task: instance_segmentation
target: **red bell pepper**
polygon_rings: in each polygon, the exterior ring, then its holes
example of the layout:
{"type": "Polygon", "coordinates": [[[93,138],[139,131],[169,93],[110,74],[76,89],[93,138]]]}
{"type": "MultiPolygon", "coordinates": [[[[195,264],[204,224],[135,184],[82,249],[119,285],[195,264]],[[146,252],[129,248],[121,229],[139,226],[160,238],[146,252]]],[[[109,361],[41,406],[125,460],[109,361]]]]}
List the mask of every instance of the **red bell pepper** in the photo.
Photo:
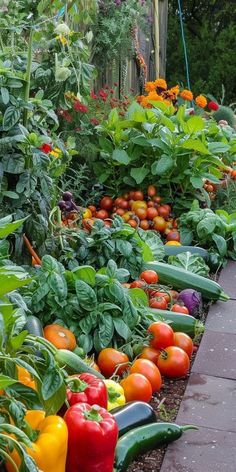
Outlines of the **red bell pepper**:
{"type": "Polygon", "coordinates": [[[72,406],[78,403],[87,403],[90,405],[96,404],[106,409],[108,401],[108,395],[106,386],[102,379],[98,378],[92,374],[84,373],[85,374],[71,376],[67,380],[67,386],[69,387],[67,390],[67,399],[70,406],[72,406]]]}
{"type": "Polygon", "coordinates": [[[66,468],[66,472],[112,472],[113,470],[115,452],[118,436],[118,426],[113,416],[106,410],[96,405],[91,406],[85,403],[79,403],[69,408],[64,416],[65,421],[68,429],[68,450],[66,468]]]}

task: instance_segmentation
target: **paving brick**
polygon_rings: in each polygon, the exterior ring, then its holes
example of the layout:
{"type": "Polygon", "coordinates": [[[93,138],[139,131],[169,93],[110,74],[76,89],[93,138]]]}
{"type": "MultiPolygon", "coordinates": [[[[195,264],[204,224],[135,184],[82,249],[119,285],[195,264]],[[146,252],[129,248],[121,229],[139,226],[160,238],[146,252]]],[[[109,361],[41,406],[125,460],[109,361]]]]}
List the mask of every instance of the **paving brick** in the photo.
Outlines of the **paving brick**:
{"type": "Polygon", "coordinates": [[[213,304],[210,309],[207,317],[206,324],[206,328],[215,331],[221,332],[232,333],[236,334],[236,301],[221,302],[219,301],[213,304]]]}
{"type": "Polygon", "coordinates": [[[221,431],[213,429],[199,428],[199,431],[186,431],[182,437],[177,441],[168,446],[163,463],[161,468],[161,472],[236,472],[236,433],[221,431]]]}
{"type": "Polygon", "coordinates": [[[225,269],[223,269],[220,275],[219,279],[219,283],[227,294],[231,297],[231,298],[236,299],[236,261],[229,261],[225,269]]]}
{"type": "Polygon", "coordinates": [[[236,381],[232,380],[209,376],[201,374],[193,373],[190,376],[188,384],[178,413],[177,420],[181,424],[194,424],[199,426],[227,431],[236,432],[236,381]]]}
{"type": "Polygon", "coordinates": [[[206,330],[201,342],[191,371],[193,372],[230,379],[236,379],[236,334],[215,332],[210,330],[206,330]]]}

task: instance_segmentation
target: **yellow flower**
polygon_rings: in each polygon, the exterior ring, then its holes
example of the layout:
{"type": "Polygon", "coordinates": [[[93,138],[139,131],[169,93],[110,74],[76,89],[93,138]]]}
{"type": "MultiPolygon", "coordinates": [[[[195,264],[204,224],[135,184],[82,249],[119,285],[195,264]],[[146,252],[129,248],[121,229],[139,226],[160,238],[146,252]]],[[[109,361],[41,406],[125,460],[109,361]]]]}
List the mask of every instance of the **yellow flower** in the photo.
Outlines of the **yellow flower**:
{"type": "Polygon", "coordinates": [[[155,91],[156,89],[155,82],[146,82],[145,87],[145,91],[148,92],[155,91]]]}
{"type": "Polygon", "coordinates": [[[165,80],[160,78],[158,79],[153,83],[155,83],[155,87],[165,90],[167,89],[167,84],[165,80]]]}
{"type": "Polygon", "coordinates": [[[202,95],[200,95],[196,97],[195,102],[197,105],[198,106],[202,108],[205,108],[207,106],[207,102],[206,98],[202,95]]]}
{"type": "Polygon", "coordinates": [[[50,155],[56,158],[58,158],[60,155],[62,151],[58,148],[54,148],[50,153],[50,155]]]}
{"type": "Polygon", "coordinates": [[[64,37],[66,36],[61,35],[57,35],[59,36],[56,36],[56,40],[57,38],[61,43],[61,44],[65,45],[68,44],[68,40],[64,37]]]}
{"type": "Polygon", "coordinates": [[[148,100],[159,101],[163,101],[163,98],[154,91],[153,91],[149,93],[147,97],[148,100]]]}
{"type": "Polygon", "coordinates": [[[183,100],[192,101],[193,99],[193,95],[191,91],[186,89],[184,89],[180,94],[181,98],[185,99],[183,100]]]}

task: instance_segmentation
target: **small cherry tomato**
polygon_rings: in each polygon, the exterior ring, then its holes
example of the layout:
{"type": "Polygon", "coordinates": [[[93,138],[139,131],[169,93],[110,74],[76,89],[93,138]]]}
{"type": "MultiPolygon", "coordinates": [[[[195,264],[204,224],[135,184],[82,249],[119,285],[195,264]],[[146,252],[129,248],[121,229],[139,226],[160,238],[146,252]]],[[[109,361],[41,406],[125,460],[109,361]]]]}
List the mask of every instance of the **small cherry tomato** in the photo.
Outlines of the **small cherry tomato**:
{"type": "Polygon", "coordinates": [[[156,216],[153,220],[154,225],[154,229],[160,232],[164,232],[166,228],[166,222],[164,218],[160,216],[156,216]]]}
{"type": "Polygon", "coordinates": [[[107,211],[102,209],[96,212],[96,218],[104,220],[105,219],[109,217],[107,216],[109,216],[107,211]]]}
{"type": "Polygon", "coordinates": [[[135,212],[136,216],[141,220],[146,220],[147,216],[147,210],[143,208],[138,208],[135,212]]]}
{"type": "Polygon", "coordinates": [[[145,220],[140,221],[140,228],[142,228],[144,230],[148,230],[150,227],[148,220],[144,219],[145,220]]]}
{"type": "Polygon", "coordinates": [[[141,273],[140,278],[149,284],[156,284],[158,281],[158,277],[157,273],[153,270],[146,270],[141,273]]]}
{"type": "Polygon", "coordinates": [[[90,209],[88,208],[86,208],[83,213],[83,219],[87,219],[92,218],[93,215],[90,209]]]}
{"type": "Polygon", "coordinates": [[[153,185],[149,185],[148,188],[147,193],[149,197],[154,197],[156,194],[157,190],[155,186],[153,185]]]}
{"type": "Polygon", "coordinates": [[[166,241],[175,241],[180,242],[180,233],[175,229],[173,229],[173,230],[169,232],[166,239],[168,240],[166,241]]]}
{"type": "Polygon", "coordinates": [[[171,327],[171,326],[166,323],[160,321],[152,323],[149,327],[148,331],[153,337],[150,341],[150,346],[156,349],[163,349],[169,346],[173,345],[174,339],[174,333],[171,327]]]}
{"type": "Polygon", "coordinates": [[[113,200],[112,198],[108,196],[104,196],[101,200],[99,205],[101,209],[108,210],[108,211],[112,210],[113,204],[113,200]]]}
{"type": "Polygon", "coordinates": [[[144,199],[144,195],[142,191],[135,191],[133,197],[134,200],[136,201],[140,200],[140,201],[144,199]]]}
{"type": "Polygon", "coordinates": [[[136,228],[138,225],[137,221],[133,219],[131,219],[127,222],[131,227],[136,228]]]}
{"type": "Polygon", "coordinates": [[[147,218],[148,220],[152,220],[156,217],[158,216],[158,210],[156,208],[152,207],[150,208],[148,208],[147,211],[147,218]]]}
{"type": "Polygon", "coordinates": [[[158,209],[158,215],[164,218],[165,220],[168,219],[170,212],[166,207],[162,205],[163,206],[159,206],[158,209]]]}

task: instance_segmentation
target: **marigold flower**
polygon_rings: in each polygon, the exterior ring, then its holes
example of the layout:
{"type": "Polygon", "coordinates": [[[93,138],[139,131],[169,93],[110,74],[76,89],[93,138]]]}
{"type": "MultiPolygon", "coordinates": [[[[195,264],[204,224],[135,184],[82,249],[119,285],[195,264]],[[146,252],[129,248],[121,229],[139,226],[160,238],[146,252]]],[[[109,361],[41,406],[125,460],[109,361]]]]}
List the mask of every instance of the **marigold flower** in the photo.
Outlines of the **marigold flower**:
{"type": "Polygon", "coordinates": [[[145,91],[147,92],[156,91],[156,89],[155,82],[153,82],[149,81],[151,82],[146,82],[145,87],[145,91]]]}
{"type": "Polygon", "coordinates": [[[156,80],[155,81],[154,83],[156,88],[159,88],[165,90],[167,89],[167,84],[165,80],[160,78],[156,80]]]}
{"type": "Polygon", "coordinates": [[[202,95],[200,95],[195,98],[195,103],[196,103],[198,107],[203,108],[205,108],[207,105],[207,99],[202,95]]]}
{"type": "Polygon", "coordinates": [[[186,89],[184,89],[180,94],[181,98],[183,98],[183,100],[192,101],[193,99],[193,95],[191,91],[186,89]]]}
{"type": "Polygon", "coordinates": [[[148,100],[159,101],[163,101],[163,99],[160,95],[156,94],[158,93],[153,91],[149,93],[147,97],[148,100]]]}
{"type": "Polygon", "coordinates": [[[39,149],[45,153],[46,154],[48,154],[52,149],[52,148],[49,144],[45,143],[39,148],[39,149]]]}
{"type": "Polygon", "coordinates": [[[219,109],[219,105],[215,102],[214,101],[210,101],[208,104],[208,109],[213,111],[217,111],[219,109]]]}
{"type": "Polygon", "coordinates": [[[169,89],[169,91],[177,96],[179,93],[179,86],[177,85],[169,89]]]}

